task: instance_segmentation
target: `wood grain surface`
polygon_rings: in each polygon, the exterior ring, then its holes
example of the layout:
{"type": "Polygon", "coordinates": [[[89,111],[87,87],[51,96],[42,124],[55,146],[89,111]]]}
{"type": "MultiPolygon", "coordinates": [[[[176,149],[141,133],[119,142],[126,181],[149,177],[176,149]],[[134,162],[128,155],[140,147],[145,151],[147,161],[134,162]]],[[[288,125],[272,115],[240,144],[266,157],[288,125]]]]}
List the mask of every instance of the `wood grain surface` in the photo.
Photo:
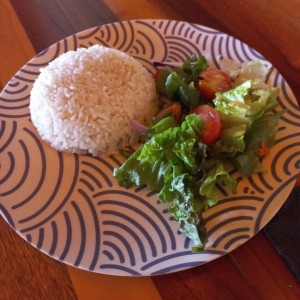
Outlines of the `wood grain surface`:
{"type": "MultiPolygon", "coordinates": [[[[57,0],[53,1],[43,0],[0,0],[0,34],[2,42],[0,46],[0,84],[2,89],[10,78],[33,56],[59,40],[77,32],[91,27],[120,20],[147,18],[174,19],[197,23],[218,29],[243,41],[258,51],[271,61],[287,80],[297,98],[300,99],[300,57],[299,53],[300,43],[300,1],[292,0],[287,1],[247,0],[236,1],[232,0],[212,0],[208,1],[194,0],[177,1],[173,0],[98,0],[57,0]]],[[[0,216],[0,299],[155,299],[300,299],[300,285],[262,232],[228,255],[202,266],[176,273],[154,277],[136,278],[113,277],[84,271],[67,266],[48,257],[29,245],[9,227],[0,216]]]]}
{"type": "Polygon", "coordinates": [[[0,261],[1,265],[0,286],[0,299],[76,299],[76,293],[73,286],[65,265],[51,259],[31,246],[18,236],[13,230],[9,229],[3,218],[0,218],[0,224],[1,228],[0,235],[0,250],[1,256],[0,261]]]}

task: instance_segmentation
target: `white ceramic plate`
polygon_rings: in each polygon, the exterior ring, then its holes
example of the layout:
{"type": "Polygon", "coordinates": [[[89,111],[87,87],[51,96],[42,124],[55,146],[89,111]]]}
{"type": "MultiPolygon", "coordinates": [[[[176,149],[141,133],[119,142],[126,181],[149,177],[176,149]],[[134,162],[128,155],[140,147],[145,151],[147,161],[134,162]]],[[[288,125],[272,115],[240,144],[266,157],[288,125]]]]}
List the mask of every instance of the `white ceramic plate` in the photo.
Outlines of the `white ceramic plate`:
{"type": "Polygon", "coordinates": [[[31,87],[39,73],[39,69],[58,56],[66,51],[95,44],[100,44],[122,50],[138,59],[149,71],[154,72],[152,61],[181,62],[193,53],[207,56],[213,65],[217,65],[217,57],[221,55],[241,62],[256,59],[262,60],[266,65],[271,66],[260,54],[235,38],[209,28],[183,22],[163,20],[137,20],[110,24],[84,31],[61,41],[42,52],[25,65],[11,80],[0,95],[0,139],[1,164],[0,183],[0,212],[13,229],[32,245],[53,258],[79,268],[100,273],[129,276],[162,274],[192,267],[211,261],[231,251],[245,242],[266,225],[283,204],[292,188],[299,170],[300,134],[300,115],[297,103],[289,87],[278,71],[273,68],[268,79],[269,83],[281,87],[280,104],[287,111],[281,121],[276,144],[264,164],[268,172],[262,175],[255,175],[248,179],[242,178],[238,185],[238,195],[232,195],[220,190],[221,202],[205,214],[209,239],[207,250],[200,254],[190,253],[191,243],[184,235],[179,233],[177,221],[171,221],[165,205],[157,203],[156,195],[143,187],[130,190],[121,189],[112,177],[112,169],[121,164],[122,158],[117,156],[96,159],[88,156],[71,155],[57,152],[42,141],[31,123],[28,106],[31,87]]]}

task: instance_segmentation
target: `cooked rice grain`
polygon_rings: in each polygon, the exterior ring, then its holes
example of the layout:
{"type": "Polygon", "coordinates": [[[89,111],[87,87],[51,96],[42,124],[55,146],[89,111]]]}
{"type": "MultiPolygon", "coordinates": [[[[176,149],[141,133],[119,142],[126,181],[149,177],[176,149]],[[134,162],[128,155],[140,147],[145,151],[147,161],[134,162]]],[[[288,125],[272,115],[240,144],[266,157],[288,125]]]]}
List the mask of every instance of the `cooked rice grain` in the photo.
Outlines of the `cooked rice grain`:
{"type": "Polygon", "coordinates": [[[42,139],[49,143],[53,147],[60,151],[68,151],[81,154],[89,153],[95,156],[108,155],[116,152],[121,148],[135,144],[138,140],[138,133],[131,128],[128,121],[132,119],[147,125],[157,110],[157,97],[154,79],[150,73],[136,60],[125,53],[115,49],[95,45],[88,48],[81,48],[76,51],[70,51],[63,54],[51,62],[41,72],[34,84],[31,92],[30,109],[32,122],[37,129],[42,139]]]}

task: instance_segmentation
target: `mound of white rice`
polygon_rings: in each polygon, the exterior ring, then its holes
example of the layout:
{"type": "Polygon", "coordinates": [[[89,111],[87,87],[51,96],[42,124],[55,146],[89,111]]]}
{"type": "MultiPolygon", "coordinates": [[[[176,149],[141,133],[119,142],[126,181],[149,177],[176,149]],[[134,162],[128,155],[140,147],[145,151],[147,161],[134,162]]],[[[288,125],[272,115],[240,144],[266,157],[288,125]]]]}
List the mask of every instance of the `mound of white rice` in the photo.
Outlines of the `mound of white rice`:
{"type": "Polygon", "coordinates": [[[82,154],[90,153],[95,156],[108,155],[113,153],[126,146],[134,144],[138,141],[138,133],[128,124],[131,119],[143,124],[147,125],[157,110],[157,97],[154,79],[150,73],[136,60],[125,53],[117,50],[97,45],[87,48],[81,48],[76,51],[70,51],[58,57],[42,70],[34,84],[31,93],[30,107],[31,119],[42,139],[58,150],[82,154]]]}

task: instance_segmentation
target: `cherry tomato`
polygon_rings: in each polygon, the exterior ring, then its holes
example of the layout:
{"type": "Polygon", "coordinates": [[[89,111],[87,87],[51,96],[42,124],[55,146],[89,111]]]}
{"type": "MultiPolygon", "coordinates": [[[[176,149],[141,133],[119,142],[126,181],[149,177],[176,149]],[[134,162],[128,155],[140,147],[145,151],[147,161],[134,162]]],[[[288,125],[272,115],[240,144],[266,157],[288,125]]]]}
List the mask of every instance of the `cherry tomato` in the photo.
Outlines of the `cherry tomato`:
{"type": "Polygon", "coordinates": [[[224,92],[230,90],[232,87],[232,83],[230,77],[225,73],[213,67],[208,67],[208,68],[199,74],[198,89],[200,91],[204,98],[208,100],[212,100],[215,98],[215,94],[218,92],[224,92]]]}
{"type": "Polygon", "coordinates": [[[219,139],[221,132],[222,128],[222,124],[219,116],[217,111],[212,107],[208,105],[201,105],[191,110],[190,113],[194,113],[201,117],[204,121],[205,122],[204,129],[204,130],[200,138],[201,141],[207,145],[210,145],[214,143],[219,139]]]}

